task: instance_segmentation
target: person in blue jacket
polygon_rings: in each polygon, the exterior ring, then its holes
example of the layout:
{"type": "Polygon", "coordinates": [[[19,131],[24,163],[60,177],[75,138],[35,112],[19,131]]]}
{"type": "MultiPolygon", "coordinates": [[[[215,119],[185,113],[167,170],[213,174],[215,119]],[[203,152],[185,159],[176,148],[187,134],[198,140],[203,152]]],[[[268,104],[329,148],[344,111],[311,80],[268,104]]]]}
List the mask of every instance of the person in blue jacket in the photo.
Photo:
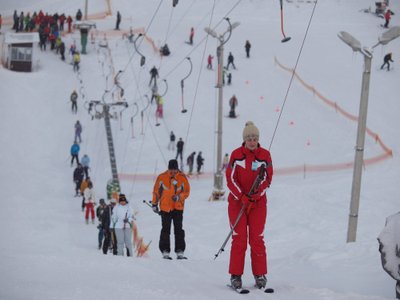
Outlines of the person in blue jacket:
{"type": "Polygon", "coordinates": [[[86,154],[84,154],[81,159],[81,163],[83,167],[86,179],[87,178],[89,177],[88,171],[90,167],[89,168],[90,160],[90,159],[88,155],[86,154]]]}
{"type": "Polygon", "coordinates": [[[78,143],[76,142],[75,141],[71,147],[70,151],[71,157],[71,168],[73,165],[74,160],[76,160],[77,164],[79,164],[79,159],[78,154],[79,156],[80,147],[78,143]]]}

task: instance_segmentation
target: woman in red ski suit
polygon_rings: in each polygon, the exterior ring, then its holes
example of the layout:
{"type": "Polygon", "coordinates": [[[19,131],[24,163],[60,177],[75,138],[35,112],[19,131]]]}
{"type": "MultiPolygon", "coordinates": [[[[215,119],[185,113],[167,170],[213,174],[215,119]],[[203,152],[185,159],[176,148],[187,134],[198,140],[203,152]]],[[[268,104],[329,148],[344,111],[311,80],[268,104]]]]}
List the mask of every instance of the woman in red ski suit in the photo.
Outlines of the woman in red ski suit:
{"type": "Polygon", "coordinates": [[[230,225],[232,227],[236,220],[244,204],[245,210],[234,230],[232,237],[229,271],[231,275],[231,283],[234,288],[241,288],[241,276],[244,272],[244,268],[247,242],[249,242],[251,249],[251,253],[252,271],[255,278],[257,287],[262,288],[266,285],[267,264],[266,249],[263,235],[266,221],[267,207],[266,189],[270,186],[273,174],[273,170],[271,158],[269,151],[261,147],[258,142],[259,138],[259,132],[256,126],[251,122],[247,122],[243,132],[243,142],[242,146],[234,150],[231,154],[229,164],[226,171],[227,186],[229,190],[228,203],[229,203],[228,210],[230,225]],[[266,166],[266,172],[257,190],[251,195],[249,195],[252,186],[258,175],[262,165],[266,166]]]}

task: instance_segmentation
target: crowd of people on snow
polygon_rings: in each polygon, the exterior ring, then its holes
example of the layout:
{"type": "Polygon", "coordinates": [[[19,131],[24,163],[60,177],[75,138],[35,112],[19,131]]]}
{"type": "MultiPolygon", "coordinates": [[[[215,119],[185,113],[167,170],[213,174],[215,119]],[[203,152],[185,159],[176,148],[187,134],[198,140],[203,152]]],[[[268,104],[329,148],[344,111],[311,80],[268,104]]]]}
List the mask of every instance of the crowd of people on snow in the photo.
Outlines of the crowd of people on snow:
{"type": "MultiPolygon", "coordinates": [[[[229,270],[231,286],[237,289],[241,288],[245,261],[248,242],[251,249],[251,266],[256,286],[264,289],[267,282],[267,262],[266,249],[263,235],[267,211],[267,199],[266,192],[271,183],[274,174],[270,152],[259,144],[259,131],[253,122],[247,122],[243,130],[241,145],[230,154],[226,153],[220,168],[225,174],[228,190],[228,214],[231,225],[235,224],[230,253],[229,270]],[[245,217],[241,217],[245,208],[245,217]]],[[[78,119],[74,126],[74,141],[70,149],[71,160],[70,165],[74,167],[73,178],[75,197],[81,197],[81,207],[85,224],[95,224],[95,219],[98,218],[98,249],[107,254],[133,256],[132,232],[134,227],[135,214],[125,194],[119,192],[97,200],[93,181],[90,175],[90,159],[88,155],[79,156],[82,139],[82,125],[78,119]]],[[[164,259],[173,259],[170,255],[172,249],[170,241],[172,223],[174,227],[174,249],[177,259],[187,259],[184,254],[186,247],[183,217],[185,204],[190,195],[191,189],[189,180],[196,164],[196,174],[201,174],[204,161],[201,151],[193,151],[186,157],[187,173],[184,172],[184,142],[182,138],[177,139],[172,130],[169,137],[168,150],[176,152],[175,158],[169,160],[167,169],[158,175],[153,186],[152,192],[151,209],[161,217],[161,228],[158,247],[164,259]]],[[[13,30],[17,32],[38,32],[41,50],[45,51],[47,44],[65,61],[65,45],[61,37],[65,22],[68,27],[67,32],[71,34],[73,18],[64,14],[46,14],[41,11],[27,14],[14,12],[13,30]]],[[[150,72],[149,86],[152,93],[150,103],[156,102],[156,118],[163,118],[164,98],[159,94],[157,80],[159,76],[158,69],[154,65],[150,72]]],[[[233,53],[229,52],[227,59],[227,65],[223,67],[223,85],[227,76],[227,85],[232,85],[232,73],[228,72],[231,67],[236,70],[233,53]]],[[[74,70],[79,72],[80,54],[73,43],[69,48],[74,70]]],[[[229,100],[229,118],[237,118],[236,109],[238,105],[238,97],[234,94],[229,100]]],[[[78,93],[74,89],[70,96],[72,114],[78,114],[78,93]]],[[[384,58],[382,69],[386,66],[389,72],[393,53],[388,53],[384,58]]],[[[247,39],[244,46],[246,58],[250,58],[251,43],[247,39]]],[[[170,49],[166,43],[160,49],[160,55],[165,56],[170,55],[170,49]]],[[[388,28],[392,11],[386,10],[384,27],[388,28]]],[[[207,60],[207,69],[212,70],[214,57],[209,53],[207,60]]],[[[188,44],[193,46],[195,33],[191,26],[188,44]]],[[[118,10],[115,30],[120,30],[121,15],[118,10]]],[[[79,9],[74,20],[81,21],[82,13],[79,9]]],[[[0,14],[0,30],[2,20],[0,14]]]]}

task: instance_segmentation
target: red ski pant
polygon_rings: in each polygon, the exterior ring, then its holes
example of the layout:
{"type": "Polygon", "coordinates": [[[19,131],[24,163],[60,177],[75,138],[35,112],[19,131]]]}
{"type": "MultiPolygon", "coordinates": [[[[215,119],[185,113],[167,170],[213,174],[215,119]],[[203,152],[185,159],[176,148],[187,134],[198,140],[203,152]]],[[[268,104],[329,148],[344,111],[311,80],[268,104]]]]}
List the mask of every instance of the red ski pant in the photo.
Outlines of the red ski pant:
{"type": "MultiPolygon", "coordinates": [[[[251,250],[251,263],[253,275],[262,275],[267,274],[267,260],[266,249],[264,241],[264,229],[266,221],[267,208],[266,205],[266,199],[261,199],[257,202],[252,204],[251,209],[245,211],[242,215],[233,232],[230,256],[229,274],[242,275],[244,271],[245,260],[247,245],[249,243],[251,250]]],[[[228,213],[231,227],[233,226],[242,207],[241,201],[235,200],[230,200],[228,208],[228,213]]]]}
{"type": "Polygon", "coordinates": [[[87,221],[89,218],[89,211],[91,214],[91,219],[94,220],[95,218],[94,208],[94,204],[92,203],[86,203],[85,206],[86,207],[85,218],[87,221]]]}

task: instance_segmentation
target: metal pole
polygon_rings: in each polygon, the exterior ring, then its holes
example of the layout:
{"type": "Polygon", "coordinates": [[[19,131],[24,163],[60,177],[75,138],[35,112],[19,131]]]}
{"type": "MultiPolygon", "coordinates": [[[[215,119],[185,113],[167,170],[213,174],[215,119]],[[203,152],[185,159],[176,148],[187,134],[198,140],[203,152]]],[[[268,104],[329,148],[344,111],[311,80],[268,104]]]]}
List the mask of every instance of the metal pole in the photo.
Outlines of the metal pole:
{"type": "Polygon", "coordinates": [[[349,220],[348,227],[347,242],[355,242],[356,238],[359,204],[360,199],[361,179],[363,163],[364,146],[365,142],[366,125],[368,104],[370,75],[371,69],[372,54],[364,48],[361,52],[364,56],[364,70],[362,80],[362,85],[358,121],[357,144],[355,150],[355,160],[354,165],[351,198],[349,220]]]}
{"type": "Polygon", "coordinates": [[[85,0],[85,7],[84,20],[87,20],[88,14],[88,0],[85,0]]]}
{"type": "Polygon", "coordinates": [[[217,157],[216,166],[217,170],[214,176],[214,188],[216,192],[223,193],[223,176],[221,168],[222,164],[222,144],[223,122],[223,75],[224,77],[223,70],[223,61],[224,49],[223,42],[221,39],[220,44],[217,50],[218,60],[218,83],[217,85],[219,90],[218,95],[218,105],[217,118],[218,116],[217,125],[217,157]]]}
{"type": "Polygon", "coordinates": [[[116,160],[114,147],[112,133],[109,114],[109,110],[110,108],[108,104],[103,104],[103,108],[105,127],[107,136],[107,140],[109,151],[109,155],[112,174],[113,183],[119,187],[120,185],[118,175],[116,160]]]}

